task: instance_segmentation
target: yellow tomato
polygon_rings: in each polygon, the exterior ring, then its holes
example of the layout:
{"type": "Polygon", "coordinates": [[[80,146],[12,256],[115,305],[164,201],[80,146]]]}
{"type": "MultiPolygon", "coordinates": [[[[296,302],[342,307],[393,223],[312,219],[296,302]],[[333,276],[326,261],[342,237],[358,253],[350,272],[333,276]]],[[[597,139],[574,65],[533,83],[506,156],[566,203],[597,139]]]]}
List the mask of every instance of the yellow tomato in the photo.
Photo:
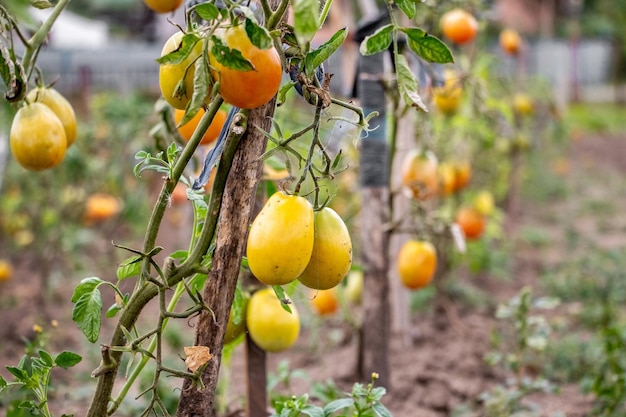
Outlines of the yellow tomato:
{"type": "Polygon", "coordinates": [[[532,99],[527,94],[523,93],[516,93],[513,99],[513,109],[515,113],[522,116],[526,116],[532,114],[534,111],[534,105],[532,99]]]}
{"type": "Polygon", "coordinates": [[[456,177],[456,169],[450,162],[444,162],[438,165],[438,170],[441,182],[441,194],[446,196],[451,194],[455,191],[456,177]]]}
{"type": "Polygon", "coordinates": [[[416,150],[412,150],[407,153],[403,162],[402,171],[402,183],[405,188],[410,191],[412,197],[421,200],[433,197],[438,191],[439,184],[438,165],[437,160],[416,150]]]}
{"type": "Polygon", "coordinates": [[[472,175],[472,171],[470,163],[466,161],[457,161],[454,163],[455,171],[455,181],[454,190],[459,191],[467,186],[470,180],[472,175]]]}
{"type": "Polygon", "coordinates": [[[0,259],[0,282],[5,281],[7,281],[11,279],[13,274],[13,269],[11,264],[8,260],[0,259]]]}
{"type": "Polygon", "coordinates": [[[348,274],[352,261],[352,244],[348,229],[339,215],[332,208],[326,207],[314,214],[314,243],[311,258],[305,270],[298,278],[301,283],[310,288],[323,290],[335,287],[348,274]]]}
{"type": "Polygon", "coordinates": [[[348,274],[347,279],[346,285],[344,291],[346,298],[350,303],[357,305],[361,303],[363,291],[363,272],[359,270],[353,270],[348,274]]]}
{"type": "Polygon", "coordinates": [[[56,166],[61,162],[66,152],[67,142],[65,130],[62,123],[52,110],[42,103],[30,103],[20,108],[15,115],[10,131],[10,147],[13,155],[20,164],[25,168],[36,171],[48,169],[56,166]]]}
{"type": "Polygon", "coordinates": [[[317,314],[321,316],[330,315],[338,311],[339,307],[339,303],[336,291],[336,287],[324,290],[310,290],[310,302],[313,309],[317,314]]]}
{"type": "Polygon", "coordinates": [[[294,280],[303,273],[311,258],[314,242],[314,212],[310,203],[303,197],[292,195],[279,191],[270,197],[251,225],[247,245],[247,256],[249,267],[254,276],[266,285],[281,285],[286,284],[294,280]]]}
{"type": "Polygon", "coordinates": [[[419,289],[424,287],[432,281],[437,267],[437,257],[435,247],[429,242],[425,241],[409,240],[402,245],[397,260],[397,268],[401,282],[409,289],[419,289]]]}
{"type": "Polygon", "coordinates": [[[251,297],[247,308],[246,321],[249,334],[252,340],[262,349],[269,352],[277,352],[285,350],[292,346],[298,339],[300,328],[300,322],[298,313],[294,304],[289,304],[292,313],[285,311],[281,305],[282,301],[277,298],[272,288],[265,288],[254,293],[251,297]]]}
{"type": "Polygon", "coordinates": [[[183,0],[143,0],[147,7],[154,11],[158,13],[170,13],[176,10],[181,5],[183,0]]]}
{"type": "MultiPolygon", "coordinates": [[[[173,64],[174,63],[160,65],[159,70],[159,83],[161,92],[165,100],[176,109],[185,109],[193,94],[194,87],[195,61],[201,57],[202,51],[202,41],[198,41],[187,57],[179,63],[173,64]],[[183,78],[184,91],[177,90],[178,84],[183,78]]],[[[165,42],[160,56],[164,56],[180,48],[184,33],[177,32],[165,42]]]]}
{"type": "Polygon", "coordinates": [[[220,94],[225,102],[240,108],[249,109],[258,107],[268,102],[277,94],[282,78],[282,65],[277,50],[272,46],[267,49],[260,49],[252,44],[242,24],[219,30],[216,34],[228,48],[239,50],[242,56],[250,62],[255,69],[248,71],[243,71],[227,67],[218,62],[211,53],[209,56],[213,79],[220,82],[220,94]]]}
{"type": "Polygon", "coordinates": [[[52,110],[62,123],[66,134],[67,147],[71,146],[75,140],[77,132],[77,125],[75,113],[73,108],[69,101],[61,94],[56,90],[52,88],[39,87],[30,91],[26,97],[27,101],[31,102],[38,102],[44,104],[52,110]]]}
{"type": "Polygon", "coordinates": [[[489,216],[492,215],[495,209],[495,204],[493,194],[487,190],[483,190],[478,193],[474,199],[473,204],[474,208],[480,213],[485,216],[489,216]]]}
{"type": "Polygon", "coordinates": [[[446,115],[452,115],[457,111],[461,101],[463,90],[459,75],[456,71],[448,69],[444,71],[444,85],[442,86],[433,88],[433,98],[435,106],[438,111],[446,115]]]}

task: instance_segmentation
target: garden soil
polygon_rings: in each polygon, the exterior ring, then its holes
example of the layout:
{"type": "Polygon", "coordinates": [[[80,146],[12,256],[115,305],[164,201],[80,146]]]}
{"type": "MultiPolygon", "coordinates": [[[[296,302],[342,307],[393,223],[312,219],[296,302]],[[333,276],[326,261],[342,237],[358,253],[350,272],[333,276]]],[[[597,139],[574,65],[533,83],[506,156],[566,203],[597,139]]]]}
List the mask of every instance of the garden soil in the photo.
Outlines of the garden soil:
{"type": "MultiPolygon", "coordinates": [[[[536,296],[540,294],[540,276],[546,269],[567,259],[565,225],[573,221],[577,230],[602,247],[616,247],[626,243],[625,233],[601,233],[590,218],[576,217],[583,199],[625,199],[624,194],[616,197],[608,187],[622,183],[626,169],[626,137],[586,137],[572,142],[568,153],[551,175],[560,176],[567,186],[576,186],[580,192],[568,194],[568,199],[554,199],[542,204],[523,198],[514,230],[510,279],[465,274],[464,279],[487,294],[490,301],[486,306],[451,305],[446,309],[445,320],[437,320],[430,310],[411,315],[411,325],[401,332],[394,331],[391,341],[391,383],[383,402],[396,417],[447,417],[461,404],[473,404],[481,393],[506,380],[507,375],[485,364],[484,355],[491,349],[490,340],[495,324],[494,313],[496,305],[509,299],[525,286],[532,285],[536,296]],[[551,243],[540,247],[526,244],[519,237],[524,230],[542,230],[551,243]]],[[[16,364],[24,351],[24,341],[34,338],[33,325],[38,324],[50,335],[49,346],[52,351],[75,350],[84,355],[84,361],[74,370],[55,373],[57,383],[51,401],[52,409],[83,416],[95,382],[88,375],[97,363],[98,347],[83,340],[71,319],[70,297],[73,285],[53,285],[41,296],[41,282],[37,275],[38,265],[32,265],[26,255],[14,261],[16,271],[11,281],[0,284],[0,375],[9,378],[4,366],[16,364]],[[55,320],[58,326],[54,328],[50,320],[55,320]]],[[[363,382],[354,378],[357,355],[357,338],[351,328],[337,318],[331,318],[324,323],[324,331],[312,334],[309,326],[297,346],[285,353],[268,355],[268,373],[274,373],[281,362],[287,360],[290,369],[299,371],[291,377],[289,388],[279,384],[276,388],[286,394],[301,395],[310,390],[312,383],[333,380],[342,390],[349,390],[354,382],[363,382]]],[[[563,385],[559,394],[535,394],[527,402],[543,410],[541,415],[552,416],[582,417],[589,413],[592,397],[582,394],[578,385],[563,385]]],[[[229,408],[233,415],[242,415],[241,406],[244,378],[243,346],[239,346],[233,354],[229,408]]],[[[110,324],[105,321],[103,340],[107,340],[110,324]]],[[[626,225],[626,218],[614,219],[626,225]]]]}

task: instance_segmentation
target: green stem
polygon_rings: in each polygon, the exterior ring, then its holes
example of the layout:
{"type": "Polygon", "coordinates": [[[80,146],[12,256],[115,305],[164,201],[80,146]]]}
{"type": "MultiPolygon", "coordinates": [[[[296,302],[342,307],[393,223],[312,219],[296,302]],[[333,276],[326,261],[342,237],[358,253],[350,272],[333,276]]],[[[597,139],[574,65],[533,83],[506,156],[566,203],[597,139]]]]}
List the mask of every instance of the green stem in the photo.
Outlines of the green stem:
{"type": "Polygon", "coordinates": [[[268,2],[265,0],[260,1],[264,7],[263,7],[265,14],[267,18],[266,28],[271,31],[275,29],[278,24],[283,20],[283,17],[290,3],[290,0],[282,0],[278,6],[276,11],[272,12],[268,2]]]}
{"type": "Polygon", "coordinates": [[[42,26],[37,30],[26,44],[25,43],[26,49],[22,61],[22,65],[27,76],[27,80],[30,78],[35,62],[36,57],[42,45],[46,40],[51,29],[57,18],[70,2],[70,0],[59,0],[47,20],[43,22],[42,26]]]}

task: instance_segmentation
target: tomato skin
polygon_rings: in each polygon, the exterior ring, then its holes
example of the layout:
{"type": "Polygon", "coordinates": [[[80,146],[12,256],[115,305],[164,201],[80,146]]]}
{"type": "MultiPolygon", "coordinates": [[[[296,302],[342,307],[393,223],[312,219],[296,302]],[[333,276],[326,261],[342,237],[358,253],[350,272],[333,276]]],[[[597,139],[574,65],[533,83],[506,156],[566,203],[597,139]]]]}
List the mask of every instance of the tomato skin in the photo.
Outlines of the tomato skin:
{"type": "Polygon", "coordinates": [[[260,49],[253,45],[246,34],[244,26],[242,24],[219,30],[216,34],[229,48],[239,50],[244,58],[250,61],[255,68],[250,71],[241,71],[224,66],[217,61],[213,55],[209,53],[209,61],[212,69],[211,73],[214,81],[220,81],[220,94],[226,103],[244,109],[250,109],[258,107],[270,101],[277,94],[282,78],[282,65],[277,50],[272,46],[268,49],[260,49]]]}
{"type": "Polygon", "coordinates": [[[306,268],[311,258],[314,242],[314,212],[310,203],[305,198],[278,191],[270,197],[253,222],[250,228],[247,245],[247,259],[251,271],[257,279],[267,285],[284,285],[296,279],[306,268]]]}
{"type": "Polygon", "coordinates": [[[118,214],[121,210],[121,205],[118,199],[111,195],[104,193],[96,193],[90,196],[89,196],[86,202],[85,211],[83,217],[84,222],[90,224],[106,220],[118,214]]]}
{"type": "Polygon", "coordinates": [[[475,38],[478,30],[478,24],[473,15],[461,9],[456,8],[447,12],[441,17],[440,24],[444,35],[453,42],[459,44],[463,44],[469,42],[475,38]]]}
{"type": "Polygon", "coordinates": [[[143,0],[146,6],[150,9],[158,13],[170,13],[176,10],[181,5],[183,0],[143,0]]]}
{"type": "Polygon", "coordinates": [[[10,146],[12,153],[18,162],[26,169],[37,171],[53,168],[61,162],[66,152],[67,142],[65,131],[62,123],[52,110],[42,103],[30,103],[20,108],[15,115],[10,131],[10,146]]]}
{"type": "Polygon", "coordinates": [[[500,46],[507,54],[515,56],[519,53],[522,44],[522,40],[519,34],[515,29],[507,28],[502,30],[499,36],[499,42],[500,46]]]}
{"type": "Polygon", "coordinates": [[[313,309],[318,315],[323,316],[329,315],[333,314],[338,311],[339,307],[339,303],[335,287],[329,289],[323,290],[310,290],[310,303],[313,309]]]}
{"type": "Polygon", "coordinates": [[[12,265],[8,260],[0,259],[0,282],[7,281],[11,279],[13,275],[13,269],[12,265]]]}
{"type": "Polygon", "coordinates": [[[421,153],[417,150],[411,150],[404,158],[402,169],[402,184],[410,193],[412,198],[420,200],[431,198],[437,194],[439,187],[439,183],[438,162],[433,158],[421,153]]]}
{"type": "Polygon", "coordinates": [[[486,222],[484,216],[473,207],[461,207],[458,211],[455,220],[464,233],[466,239],[471,240],[478,239],[484,232],[486,222]]]}
{"type": "Polygon", "coordinates": [[[397,260],[397,268],[401,282],[408,288],[414,290],[422,288],[429,284],[433,279],[437,266],[437,257],[435,247],[429,242],[425,241],[409,240],[402,245],[397,260]]]}
{"type": "MultiPolygon", "coordinates": [[[[205,145],[212,143],[217,139],[227,118],[227,113],[223,110],[219,109],[202,138],[200,144],[205,145]]],[[[201,109],[194,117],[185,124],[177,128],[179,133],[184,140],[189,142],[201,119],[205,115],[205,110],[201,109]]],[[[178,126],[184,115],[185,111],[180,109],[174,109],[174,119],[176,124],[178,126]]]]}
{"type": "MultiPolygon", "coordinates": [[[[165,100],[176,109],[185,109],[193,94],[194,87],[195,61],[201,57],[202,51],[202,42],[200,41],[195,44],[193,49],[185,59],[179,63],[175,64],[164,64],[159,66],[159,84],[161,92],[165,100]],[[185,91],[183,95],[176,95],[177,84],[184,78],[184,89],[185,91]]],[[[180,48],[184,32],[176,32],[167,40],[162,49],[161,56],[164,56],[180,48]]]]}
{"type": "Polygon", "coordinates": [[[314,243],[311,257],[305,270],[298,278],[301,283],[312,289],[325,290],[335,287],[349,273],[352,262],[352,244],[348,229],[339,215],[332,208],[326,207],[315,213],[314,222],[314,243]]]}
{"type": "Polygon", "coordinates": [[[52,88],[39,87],[30,91],[26,97],[27,101],[31,102],[38,102],[44,104],[52,110],[62,123],[66,134],[67,147],[70,147],[74,143],[77,132],[77,127],[76,116],[73,108],[69,101],[61,94],[56,90],[52,88]]]}
{"type": "Polygon", "coordinates": [[[291,313],[284,310],[281,305],[281,301],[277,298],[272,288],[265,288],[254,293],[249,300],[246,313],[246,321],[249,334],[252,340],[262,349],[269,352],[279,352],[287,349],[293,345],[297,340],[300,332],[300,322],[297,310],[293,303],[289,304],[291,313]]]}

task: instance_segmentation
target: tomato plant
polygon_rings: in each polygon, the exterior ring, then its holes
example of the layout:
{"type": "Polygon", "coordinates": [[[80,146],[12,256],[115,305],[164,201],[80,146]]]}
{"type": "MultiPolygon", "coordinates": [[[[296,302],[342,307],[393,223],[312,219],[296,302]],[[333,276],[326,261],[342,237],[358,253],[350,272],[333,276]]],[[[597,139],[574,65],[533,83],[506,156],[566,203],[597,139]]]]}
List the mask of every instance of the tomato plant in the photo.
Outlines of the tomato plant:
{"type": "Polygon", "coordinates": [[[252,294],[247,306],[246,315],[246,323],[248,331],[251,337],[259,347],[269,352],[279,352],[289,348],[297,341],[300,331],[300,322],[297,310],[293,304],[288,305],[291,312],[285,310],[282,306],[283,300],[279,300],[272,288],[264,288],[252,294]]]}

